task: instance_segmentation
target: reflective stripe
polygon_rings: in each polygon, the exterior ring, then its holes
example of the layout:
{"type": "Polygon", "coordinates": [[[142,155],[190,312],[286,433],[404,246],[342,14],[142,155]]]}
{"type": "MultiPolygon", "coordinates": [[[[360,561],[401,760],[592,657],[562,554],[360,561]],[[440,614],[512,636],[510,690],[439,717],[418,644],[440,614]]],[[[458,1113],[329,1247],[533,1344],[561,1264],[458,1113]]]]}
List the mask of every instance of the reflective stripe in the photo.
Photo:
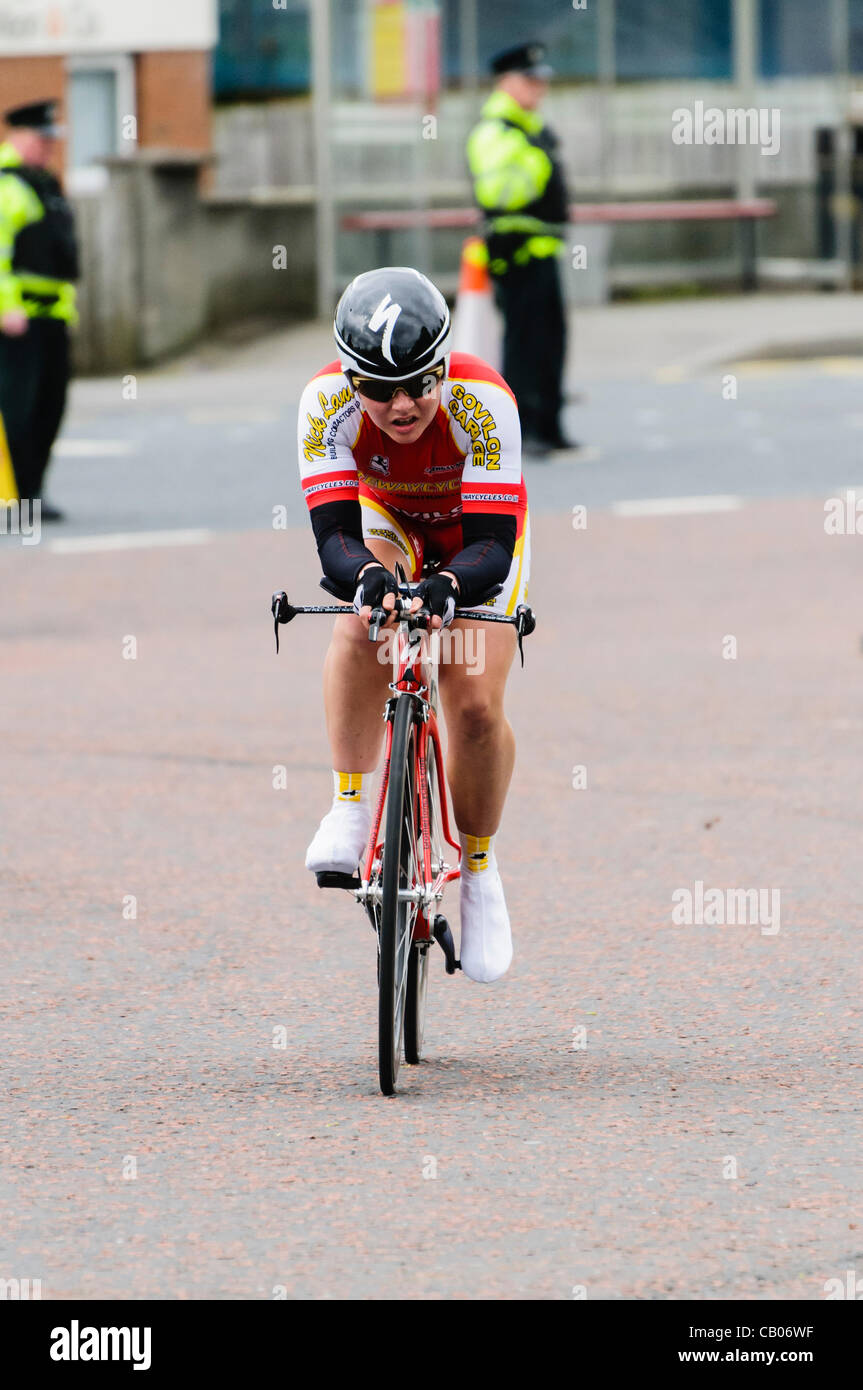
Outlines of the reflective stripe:
{"type": "Polygon", "coordinates": [[[544,259],[557,256],[562,248],[562,242],[558,238],[550,236],[535,236],[527,239],[525,243],[514,251],[513,259],[516,264],[522,265],[526,264],[532,259],[544,259]]]}
{"type": "MultiPolygon", "coordinates": [[[[533,236],[527,238],[525,242],[513,251],[512,260],[515,265],[523,266],[527,264],[533,259],[544,259],[559,256],[564,244],[561,239],[555,236],[533,236]]],[[[498,257],[490,261],[489,268],[491,275],[504,275],[508,269],[508,264],[505,259],[498,257]]]]}
{"type": "Polygon", "coordinates": [[[493,232],[501,234],[514,233],[523,233],[544,235],[548,234],[550,224],[544,222],[539,219],[524,215],[511,215],[489,219],[488,228],[493,232]]]}
{"type": "MultiPolygon", "coordinates": [[[[0,179],[0,313],[12,309],[22,310],[30,317],[51,318],[74,324],[77,320],[75,287],[72,283],[30,273],[13,271],[11,264],[15,239],[21,230],[44,217],[44,208],[34,190],[22,178],[11,178],[4,175],[0,179]],[[43,304],[24,298],[27,291],[37,295],[55,297],[55,303],[43,304]]],[[[23,162],[13,146],[0,144],[0,169],[13,170],[23,162]]]]}
{"type": "Polygon", "coordinates": [[[15,276],[22,298],[24,311],[31,317],[46,317],[74,324],[78,319],[76,307],[76,289],[72,283],[32,274],[24,272],[15,276]],[[26,298],[28,293],[39,296],[51,297],[53,303],[43,304],[26,298]]]}

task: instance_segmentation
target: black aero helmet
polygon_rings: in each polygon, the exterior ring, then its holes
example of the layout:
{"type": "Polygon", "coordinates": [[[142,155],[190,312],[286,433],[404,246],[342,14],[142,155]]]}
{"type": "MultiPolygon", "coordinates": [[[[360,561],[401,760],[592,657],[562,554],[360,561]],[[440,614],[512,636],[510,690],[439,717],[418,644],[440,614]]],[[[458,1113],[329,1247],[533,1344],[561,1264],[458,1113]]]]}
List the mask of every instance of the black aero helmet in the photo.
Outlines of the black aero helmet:
{"type": "Polygon", "coordinates": [[[334,332],[343,371],[393,381],[408,379],[437,365],[447,353],[450,328],[450,313],[442,294],[424,275],[410,267],[383,267],[359,275],[347,286],[336,308],[334,332]]]}

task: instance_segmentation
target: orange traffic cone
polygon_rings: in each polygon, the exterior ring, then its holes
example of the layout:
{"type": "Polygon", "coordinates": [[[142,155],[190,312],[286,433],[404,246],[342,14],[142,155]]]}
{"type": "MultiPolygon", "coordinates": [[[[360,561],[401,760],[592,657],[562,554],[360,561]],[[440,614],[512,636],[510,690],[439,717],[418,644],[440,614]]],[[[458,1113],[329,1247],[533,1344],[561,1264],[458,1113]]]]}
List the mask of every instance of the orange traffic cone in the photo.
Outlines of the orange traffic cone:
{"type": "Polygon", "coordinates": [[[454,317],[453,344],[455,351],[477,355],[498,371],[501,363],[501,330],[499,317],[495,308],[491,281],[488,269],[488,252],[484,241],[478,237],[470,237],[463,243],[459,283],[454,317]]]}

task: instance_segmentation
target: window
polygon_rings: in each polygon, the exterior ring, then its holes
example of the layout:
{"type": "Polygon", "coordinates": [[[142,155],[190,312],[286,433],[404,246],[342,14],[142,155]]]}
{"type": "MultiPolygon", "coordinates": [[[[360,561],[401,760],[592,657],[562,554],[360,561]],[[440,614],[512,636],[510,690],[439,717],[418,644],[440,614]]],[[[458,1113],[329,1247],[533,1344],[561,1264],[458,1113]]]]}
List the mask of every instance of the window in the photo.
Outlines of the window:
{"type": "Polygon", "coordinates": [[[100,56],[91,58],[71,58],[67,60],[68,185],[72,192],[96,191],[105,185],[107,173],[100,161],[109,156],[132,152],[136,146],[134,123],[135,110],[133,61],[130,55],[100,56]]]}
{"type": "Polygon", "coordinates": [[[616,10],[615,40],[617,77],[623,79],[660,80],[675,79],[729,79],[732,74],[731,0],[665,0],[661,5],[652,0],[620,0],[616,10]]]}
{"type": "Polygon", "coordinates": [[[810,0],[760,0],[760,65],[762,74],[767,77],[831,74],[835,66],[831,48],[831,18],[832,0],[813,5],[810,0]]]}

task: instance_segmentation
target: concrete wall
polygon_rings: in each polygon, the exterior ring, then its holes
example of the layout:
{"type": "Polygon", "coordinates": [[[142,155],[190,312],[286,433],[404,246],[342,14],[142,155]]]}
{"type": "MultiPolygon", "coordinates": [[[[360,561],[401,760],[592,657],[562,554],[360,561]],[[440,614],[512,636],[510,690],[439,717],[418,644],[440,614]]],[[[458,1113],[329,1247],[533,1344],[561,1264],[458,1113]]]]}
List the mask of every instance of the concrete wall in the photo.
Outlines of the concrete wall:
{"type": "Polygon", "coordinates": [[[311,314],[314,308],[315,276],[314,206],[310,202],[256,203],[248,198],[212,199],[200,195],[198,185],[199,159],[153,155],[147,159],[110,161],[108,189],[96,196],[76,199],[83,254],[83,274],[79,293],[80,323],[75,336],[75,368],[82,373],[116,371],[159,361],[190,346],[208,331],[251,316],[265,315],[286,320],[311,314]],[[274,248],[287,247],[287,269],[274,269],[274,248]]]}
{"type": "MultiPolygon", "coordinates": [[[[574,200],[734,196],[741,151],[734,145],[676,145],[671,138],[673,110],[699,101],[725,109],[740,104],[731,83],[621,83],[605,97],[593,83],[552,88],[543,109],[559,137],[574,200]]],[[[330,124],[341,211],[415,205],[421,195],[429,206],[468,206],[472,198],[464,162],[464,144],[484,94],[475,101],[462,92],[443,92],[436,108],[436,139],[423,139],[423,111],[409,104],[335,103],[330,124]]],[[[838,119],[836,88],[830,78],[800,78],[761,82],[756,92],[757,105],[780,110],[780,148],[775,156],[749,150],[759,193],[779,201],[780,215],[759,227],[759,252],[770,256],[813,257],[818,253],[815,203],[816,131],[838,119]]],[[[213,188],[238,193],[286,186],[314,188],[311,100],[292,100],[225,106],[215,112],[213,188]]],[[[738,259],[736,224],[657,223],[615,226],[610,237],[610,267],[678,265],[684,278],[686,261],[703,268],[711,258],[733,267],[738,259]]],[[[387,243],[369,233],[344,233],[339,246],[339,269],[342,279],[369,265],[388,249],[393,259],[416,256],[416,241],[394,234],[387,243]]],[[[457,264],[460,234],[434,232],[427,266],[444,283],[457,264]]],[[[857,82],[856,102],[861,103],[863,84],[857,82]]],[[[585,239],[574,228],[572,242],[585,239]]]]}
{"type": "MultiPolygon", "coordinates": [[[[75,348],[80,371],[112,370],[158,360],[188,346],[208,330],[261,314],[290,318],[314,313],[316,258],[314,213],[315,179],[310,100],[291,100],[216,109],[213,125],[214,161],[209,167],[193,154],[168,156],[142,149],[134,160],[112,163],[108,191],[96,199],[78,199],[84,246],[81,328],[75,348]],[[273,269],[274,247],[290,249],[289,269],[273,269]],[[201,167],[211,175],[199,193],[201,167]]],[[[733,195],[739,151],[735,146],[676,146],[671,139],[672,111],[700,100],[723,108],[737,104],[730,84],[627,84],[611,91],[606,106],[595,85],[553,89],[546,114],[560,135],[575,199],[733,195]]],[[[374,207],[469,206],[472,196],[463,161],[464,138],[477,113],[477,104],[461,93],[446,93],[438,103],[436,139],[423,139],[423,113],[415,107],[353,103],[333,106],[332,124],[341,211],[374,207]]],[[[777,199],[781,215],[758,228],[760,255],[810,258],[818,255],[815,131],[837,119],[835,90],[828,79],[791,79],[760,85],[757,102],[781,110],[781,145],[776,157],[754,154],[759,192],[777,199]]],[[[669,272],[670,280],[735,276],[739,265],[738,232],[734,223],[629,224],[612,229],[609,252],[611,285],[631,285],[669,272]]],[[[453,289],[462,233],[432,233],[421,255],[412,237],[351,233],[340,238],[338,270],[342,280],[380,260],[425,263],[444,288],[453,289]]],[[[575,298],[586,280],[571,271],[565,280],[575,298]]],[[[592,232],[573,227],[572,242],[587,241],[592,232]]],[[[160,83],[169,69],[153,68],[152,80],[160,83]]],[[[202,129],[189,137],[192,144],[203,138],[202,129]]]]}
{"type": "MultiPolygon", "coordinates": [[[[668,196],[690,187],[719,188],[733,182],[739,159],[739,148],[729,145],[675,145],[671,138],[673,110],[699,101],[725,109],[741,104],[731,83],[679,82],[631,83],[615,86],[606,101],[594,83],[552,88],[542,109],[560,138],[564,160],[575,195],[592,199],[601,196],[638,197],[657,190],[668,196]]],[[[464,160],[464,144],[485,93],[475,100],[460,92],[441,93],[436,109],[436,138],[423,139],[423,112],[414,104],[355,102],[334,103],[330,123],[341,189],[364,191],[369,202],[387,202],[392,191],[410,182],[419,161],[433,185],[470,195],[464,160]]],[[[311,99],[305,98],[254,104],[242,103],[216,108],[213,122],[214,188],[226,192],[314,184],[311,99]]],[[[755,104],[781,110],[781,144],[776,156],[755,155],[756,176],[766,192],[780,185],[805,183],[815,178],[815,130],[838,119],[836,85],[828,78],[788,78],[758,84],[755,104]]],[[[856,80],[854,100],[863,104],[863,81],[856,80]]]]}

